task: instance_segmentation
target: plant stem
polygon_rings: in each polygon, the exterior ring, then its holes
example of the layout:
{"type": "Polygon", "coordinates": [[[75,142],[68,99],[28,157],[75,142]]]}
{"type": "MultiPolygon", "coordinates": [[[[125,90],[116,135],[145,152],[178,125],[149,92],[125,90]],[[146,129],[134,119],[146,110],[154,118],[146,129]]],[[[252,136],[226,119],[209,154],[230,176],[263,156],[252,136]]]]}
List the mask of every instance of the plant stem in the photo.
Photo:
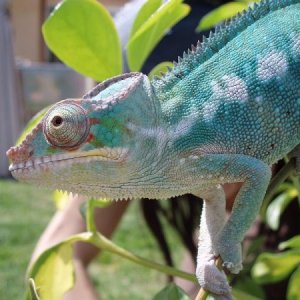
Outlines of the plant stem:
{"type": "Polygon", "coordinates": [[[34,280],[32,279],[34,278],[30,278],[28,279],[29,285],[29,287],[31,300],[40,300],[40,299],[38,295],[34,280]]]}
{"type": "Polygon", "coordinates": [[[93,234],[97,232],[97,229],[94,220],[94,207],[95,207],[94,203],[94,199],[92,198],[87,201],[86,221],[87,231],[94,233],[93,234]]]}
{"type": "MultiPolygon", "coordinates": [[[[195,299],[196,300],[205,300],[209,294],[209,292],[203,288],[201,287],[198,294],[197,295],[195,299]]],[[[222,266],[223,262],[220,256],[219,256],[216,261],[215,263],[218,268],[221,272],[222,269],[222,266]]]]}
{"type": "Polygon", "coordinates": [[[194,274],[189,273],[181,271],[172,267],[166,266],[141,257],[134,254],[116,245],[109,240],[98,232],[91,237],[91,242],[96,246],[102,249],[116,254],[131,261],[143,266],[159,271],[168,275],[179,277],[187,280],[193,282],[198,282],[194,274]]]}

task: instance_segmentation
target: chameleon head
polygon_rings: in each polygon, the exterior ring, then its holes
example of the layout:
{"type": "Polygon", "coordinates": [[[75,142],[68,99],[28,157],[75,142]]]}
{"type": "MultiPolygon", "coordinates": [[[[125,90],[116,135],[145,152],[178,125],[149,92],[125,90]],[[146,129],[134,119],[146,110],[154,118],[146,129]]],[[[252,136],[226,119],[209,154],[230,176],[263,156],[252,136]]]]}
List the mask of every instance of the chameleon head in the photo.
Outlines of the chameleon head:
{"type": "Polygon", "coordinates": [[[11,162],[10,169],[14,177],[22,181],[35,183],[52,188],[56,188],[96,196],[115,197],[130,196],[128,190],[126,195],[120,192],[129,181],[141,161],[140,153],[146,151],[140,151],[143,143],[143,138],[136,138],[136,131],[140,128],[153,128],[157,121],[157,105],[153,98],[151,85],[147,77],[140,73],[129,73],[107,80],[97,86],[81,99],[69,99],[61,101],[51,107],[40,122],[19,145],[11,148],[6,153],[11,162]]]}

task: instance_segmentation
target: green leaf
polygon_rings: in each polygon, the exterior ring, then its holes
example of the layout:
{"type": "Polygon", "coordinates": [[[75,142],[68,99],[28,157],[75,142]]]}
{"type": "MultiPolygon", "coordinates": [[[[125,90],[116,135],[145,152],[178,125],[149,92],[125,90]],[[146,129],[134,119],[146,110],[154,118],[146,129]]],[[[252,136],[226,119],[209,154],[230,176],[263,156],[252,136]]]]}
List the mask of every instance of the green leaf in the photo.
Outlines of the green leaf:
{"type": "Polygon", "coordinates": [[[186,295],[184,291],[173,283],[171,283],[166,286],[166,287],[153,297],[153,300],[190,300],[190,298],[186,295]]]}
{"type": "MultiPolygon", "coordinates": [[[[48,249],[44,252],[41,255],[34,263],[28,273],[28,277],[31,278],[34,283],[40,299],[45,300],[61,300],[64,294],[73,287],[74,283],[73,249],[73,244],[78,241],[91,242],[93,236],[89,233],[83,233],[81,234],[75,235],[64,241],[48,249]]],[[[31,299],[28,294],[26,299],[31,299]]]]}
{"type": "Polygon", "coordinates": [[[260,284],[271,283],[280,281],[287,277],[295,268],[300,262],[300,251],[291,250],[285,252],[276,254],[268,253],[264,253],[259,256],[256,261],[253,267],[251,272],[254,279],[260,284]]]}
{"type": "Polygon", "coordinates": [[[16,143],[16,145],[20,144],[25,138],[32,130],[41,120],[42,119],[49,108],[51,106],[49,106],[43,109],[34,116],[33,117],[27,124],[23,131],[19,137],[16,143]]]}
{"type": "Polygon", "coordinates": [[[63,62],[79,72],[96,80],[100,81],[112,76],[120,74],[122,70],[122,64],[121,47],[118,35],[112,18],[107,10],[96,0],[66,0],[58,4],[53,12],[43,25],[42,30],[45,40],[48,46],[63,62]]]}
{"type": "Polygon", "coordinates": [[[74,283],[74,268],[72,260],[72,246],[68,243],[63,243],[57,247],[53,248],[46,260],[40,266],[39,271],[35,274],[34,278],[38,291],[40,298],[44,300],[61,300],[64,294],[73,287],[74,283]]]}
{"type": "Polygon", "coordinates": [[[300,267],[297,268],[297,269],[292,275],[289,281],[288,286],[287,296],[287,300],[299,300],[300,298],[300,267]]]}
{"type": "Polygon", "coordinates": [[[145,3],[141,8],[138,13],[134,21],[133,25],[131,29],[130,37],[132,37],[140,28],[151,16],[157,9],[161,6],[162,0],[149,0],[145,2],[145,3]]]}
{"type": "Polygon", "coordinates": [[[300,235],[296,236],[286,241],[279,244],[279,249],[282,250],[288,248],[299,248],[300,250],[300,235]]]}
{"type": "Polygon", "coordinates": [[[200,21],[197,27],[196,28],[196,32],[207,30],[211,28],[217,24],[236,15],[238,13],[244,10],[248,7],[247,3],[237,2],[230,2],[220,6],[204,16],[200,21]]]}
{"type": "Polygon", "coordinates": [[[259,284],[249,277],[244,276],[244,277],[241,276],[234,285],[234,289],[233,289],[236,293],[235,295],[236,299],[246,299],[246,297],[255,299],[264,299],[265,297],[263,289],[259,284]],[[241,293],[242,293],[246,294],[242,296],[241,293]]]}
{"type": "Polygon", "coordinates": [[[276,197],[269,205],[266,212],[266,222],[269,226],[271,229],[276,230],[279,228],[280,220],[281,215],[289,204],[297,195],[298,194],[297,189],[293,188],[292,188],[276,197]]]}
{"type": "Polygon", "coordinates": [[[174,63],[167,61],[160,63],[153,68],[148,75],[149,78],[152,79],[156,76],[161,76],[161,73],[166,73],[168,70],[168,68],[172,68],[174,63]]]}
{"type": "Polygon", "coordinates": [[[135,71],[139,71],[142,67],[143,64],[151,52],[161,39],[164,35],[171,27],[177,23],[189,13],[190,9],[188,5],[182,3],[183,0],[170,0],[164,4],[150,16],[146,22],[138,29],[130,39],[127,46],[127,55],[128,63],[130,70],[135,71]]]}
{"type": "Polygon", "coordinates": [[[236,288],[233,288],[232,290],[232,294],[234,297],[234,299],[239,300],[260,300],[263,298],[258,298],[247,293],[247,292],[240,290],[236,288]]]}

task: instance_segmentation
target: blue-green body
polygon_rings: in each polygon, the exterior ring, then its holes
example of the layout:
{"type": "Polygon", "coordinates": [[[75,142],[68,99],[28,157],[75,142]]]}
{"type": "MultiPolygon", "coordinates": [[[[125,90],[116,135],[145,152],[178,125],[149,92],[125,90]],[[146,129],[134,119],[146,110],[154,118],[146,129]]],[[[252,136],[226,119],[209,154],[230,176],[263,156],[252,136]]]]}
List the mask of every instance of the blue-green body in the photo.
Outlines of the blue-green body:
{"type": "MultiPolygon", "coordinates": [[[[238,153],[253,156],[270,164],[275,162],[297,145],[300,139],[300,4],[295,0],[295,4],[266,13],[253,23],[250,18],[253,12],[249,12],[233,22],[231,30],[221,29],[226,35],[218,33],[214,35],[194,52],[187,54],[179,64],[163,79],[154,82],[157,96],[161,101],[163,115],[167,124],[173,125],[182,121],[182,119],[190,120],[190,126],[185,135],[177,138],[174,142],[179,151],[183,151],[182,146],[188,149],[204,147],[204,152],[211,153],[238,153]],[[265,70],[270,73],[264,78],[259,72],[265,62],[265,70]],[[244,29],[240,32],[235,31],[235,27],[244,29]],[[232,38],[224,46],[227,37],[232,38]]],[[[279,5],[285,6],[284,1],[278,1],[279,5]]],[[[263,11],[260,6],[256,11],[263,11]]],[[[268,6],[268,2],[263,5],[268,6]]]]}
{"type": "Polygon", "coordinates": [[[216,256],[221,255],[223,266],[233,273],[238,273],[242,268],[241,243],[245,233],[257,215],[271,177],[271,165],[294,149],[299,174],[300,109],[300,0],[265,0],[217,30],[210,37],[183,56],[173,68],[161,78],[151,81],[141,73],[124,74],[101,83],[81,99],[68,99],[55,104],[40,122],[19,146],[11,148],[7,153],[12,162],[10,169],[15,177],[21,180],[98,197],[106,197],[114,199],[147,197],[160,199],[188,193],[200,196],[205,200],[201,220],[196,274],[201,286],[209,290],[217,300],[232,299],[226,277],[217,268],[214,263],[216,256]],[[225,194],[221,184],[243,182],[235,201],[231,215],[227,220],[225,208],[225,194]]]}

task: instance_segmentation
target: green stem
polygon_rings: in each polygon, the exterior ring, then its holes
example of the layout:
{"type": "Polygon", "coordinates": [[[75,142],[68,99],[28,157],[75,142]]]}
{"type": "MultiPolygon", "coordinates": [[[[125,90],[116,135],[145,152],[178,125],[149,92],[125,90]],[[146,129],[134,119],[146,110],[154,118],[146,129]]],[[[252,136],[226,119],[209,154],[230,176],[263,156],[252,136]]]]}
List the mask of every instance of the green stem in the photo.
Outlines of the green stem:
{"type": "Polygon", "coordinates": [[[166,266],[141,257],[134,254],[116,245],[109,240],[98,232],[92,236],[91,241],[94,245],[104,250],[114,253],[135,263],[143,266],[149,268],[159,271],[168,275],[179,277],[187,280],[193,282],[197,282],[195,275],[185,272],[179,270],[172,267],[166,266]]]}
{"type": "Polygon", "coordinates": [[[87,203],[86,220],[87,227],[87,231],[92,232],[93,234],[97,232],[97,229],[94,220],[94,210],[95,206],[94,199],[89,199],[87,203]]]}
{"type": "Polygon", "coordinates": [[[40,299],[37,292],[34,280],[31,278],[28,279],[29,283],[29,287],[31,300],[40,300],[40,299]]]}

